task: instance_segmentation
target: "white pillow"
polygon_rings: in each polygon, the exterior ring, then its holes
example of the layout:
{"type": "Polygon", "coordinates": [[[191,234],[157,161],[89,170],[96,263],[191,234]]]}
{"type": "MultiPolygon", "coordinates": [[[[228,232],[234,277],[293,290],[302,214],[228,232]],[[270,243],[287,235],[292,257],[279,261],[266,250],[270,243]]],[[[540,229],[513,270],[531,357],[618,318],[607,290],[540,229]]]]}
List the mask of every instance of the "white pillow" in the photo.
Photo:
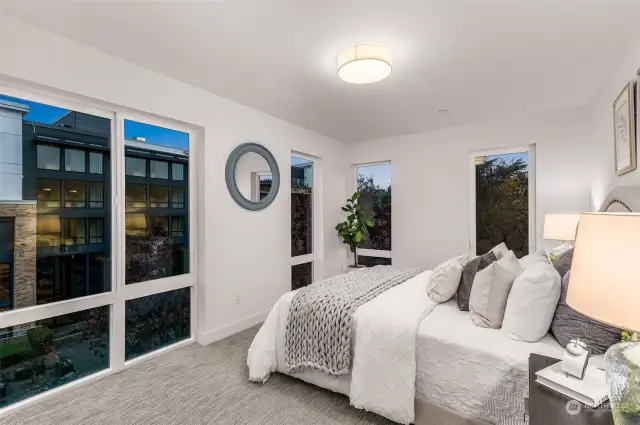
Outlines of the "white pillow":
{"type": "Polygon", "coordinates": [[[476,326],[497,329],[501,327],[509,294],[513,283],[518,275],[506,267],[500,265],[501,260],[494,262],[476,274],[473,283],[470,295],[469,306],[472,321],[476,326]]]}
{"type": "Polygon", "coordinates": [[[533,342],[537,341],[546,335],[549,330],[561,292],[561,279],[559,274],[551,264],[539,263],[527,267],[522,274],[515,279],[508,298],[502,326],[503,331],[507,332],[511,339],[533,342]]]}
{"type": "Polygon", "coordinates": [[[546,253],[544,250],[538,250],[538,251],[523,257],[519,260],[522,267],[524,270],[530,266],[537,264],[541,264],[546,265],[551,264],[546,253]]]}
{"type": "Polygon", "coordinates": [[[503,242],[498,245],[491,249],[491,250],[499,261],[504,255],[506,255],[509,250],[508,248],[504,242],[503,242]]]}
{"type": "Polygon", "coordinates": [[[524,268],[522,267],[520,262],[513,251],[509,251],[503,255],[497,262],[500,266],[505,268],[512,272],[517,277],[523,272],[524,268]]]}
{"type": "Polygon", "coordinates": [[[428,281],[426,291],[429,298],[435,302],[440,303],[448,301],[457,291],[464,265],[468,259],[468,255],[464,255],[452,258],[438,265],[432,272],[428,281]]]}

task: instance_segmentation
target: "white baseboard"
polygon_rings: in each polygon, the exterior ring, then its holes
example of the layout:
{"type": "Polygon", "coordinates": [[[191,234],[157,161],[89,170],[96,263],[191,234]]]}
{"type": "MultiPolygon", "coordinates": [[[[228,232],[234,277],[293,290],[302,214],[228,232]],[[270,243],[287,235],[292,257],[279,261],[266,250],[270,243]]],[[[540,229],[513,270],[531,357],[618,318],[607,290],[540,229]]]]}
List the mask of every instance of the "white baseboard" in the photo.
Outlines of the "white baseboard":
{"type": "Polygon", "coordinates": [[[199,332],[198,331],[196,341],[202,345],[207,345],[252,327],[265,321],[270,311],[269,309],[267,311],[253,315],[227,325],[212,330],[199,332]]]}

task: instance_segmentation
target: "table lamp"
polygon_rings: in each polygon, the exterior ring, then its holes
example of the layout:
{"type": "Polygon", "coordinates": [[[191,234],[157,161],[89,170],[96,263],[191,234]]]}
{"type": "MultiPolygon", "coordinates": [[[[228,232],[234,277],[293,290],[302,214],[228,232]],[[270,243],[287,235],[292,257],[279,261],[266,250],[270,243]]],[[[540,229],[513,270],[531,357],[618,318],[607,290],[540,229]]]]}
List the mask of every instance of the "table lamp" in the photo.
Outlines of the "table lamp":
{"type": "Polygon", "coordinates": [[[557,240],[563,241],[563,244],[553,249],[551,253],[558,255],[572,248],[573,247],[571,243],[575,240],[576,234],[576,230],[580,216],[580,213],[547,213],[545,216],[543,236],[544,239],[557,240]]]}
{"type": "MultiPolygon", "coordinates": [[[[580,215],[568,289],[567,304],[577,311],[598,321],[632,332],[640,332],[640,213],[586,213],[580,215]]],[[[637,333],[634,333],[633,341],[615,344],[607,350],[605,357],[605,370],[615,425],[640,424],[640,342],[637,342],[637,333]]]]}

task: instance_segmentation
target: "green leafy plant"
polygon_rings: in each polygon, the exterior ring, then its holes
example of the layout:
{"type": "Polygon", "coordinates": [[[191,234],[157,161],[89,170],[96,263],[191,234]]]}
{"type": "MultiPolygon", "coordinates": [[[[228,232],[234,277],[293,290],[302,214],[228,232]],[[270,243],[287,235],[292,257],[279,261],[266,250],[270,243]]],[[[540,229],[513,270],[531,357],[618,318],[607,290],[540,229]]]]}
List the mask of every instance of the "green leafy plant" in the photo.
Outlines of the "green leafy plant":
{"type": "Polygon", "coordinates": [[[369,229],[375,226],[374,222],[364,213],[361,207],[357,202],[360,197],[360,192],[355,192],[347,201],[346,205],[342,207],[342,211],[348,214],[346,220],[338,224],[335,228],[338,232],[338,234],[344,244],[348,245],[354,256],[354,263],[353,267],[358,267],[357,256],[356,251],[357,247],[361,245],[369,234],[369,229]]]}
{"type": "Polygon", "coordinates": [[[54,351],[54,331],[47,327],[43,326],[32,328],[27,331],[27,338],[31,347],[33,351],[34,355],[39,356],[47,354],[54,351]]]}

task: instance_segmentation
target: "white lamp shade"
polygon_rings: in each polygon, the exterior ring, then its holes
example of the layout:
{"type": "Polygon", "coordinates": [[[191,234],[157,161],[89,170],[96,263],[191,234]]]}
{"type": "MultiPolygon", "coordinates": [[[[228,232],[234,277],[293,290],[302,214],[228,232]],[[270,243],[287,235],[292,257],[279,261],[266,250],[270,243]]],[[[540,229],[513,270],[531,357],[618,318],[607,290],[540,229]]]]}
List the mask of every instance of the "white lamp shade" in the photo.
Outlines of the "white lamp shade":
{"type": "Polygon", "coordinates": [[[547,213],[545,217],[543,237],[545,239],[568,241],[572,241],[576,239],[576,230],[580,217],[580,213],[547,213]]]}
{"type": "Polygon", "coordinates": [[[341,79],[347,82],[357,84],[367,84],[376,82],[382,80],[390,75],[392,69],[391,62],[391,54],[389,49],[385,46],[378,44],[368,43],[353,45],[343,50],[338,57],[338,74],[341,79]]]}
{"type": "Polygon", "coordinates": [[[640,332],[640,276],[638,263],[640,259],[640,214],[604,213],[585,213],[580,216],[568,290],[567,303],[574,309],[601,322],[631,331],[640,332]]]}

